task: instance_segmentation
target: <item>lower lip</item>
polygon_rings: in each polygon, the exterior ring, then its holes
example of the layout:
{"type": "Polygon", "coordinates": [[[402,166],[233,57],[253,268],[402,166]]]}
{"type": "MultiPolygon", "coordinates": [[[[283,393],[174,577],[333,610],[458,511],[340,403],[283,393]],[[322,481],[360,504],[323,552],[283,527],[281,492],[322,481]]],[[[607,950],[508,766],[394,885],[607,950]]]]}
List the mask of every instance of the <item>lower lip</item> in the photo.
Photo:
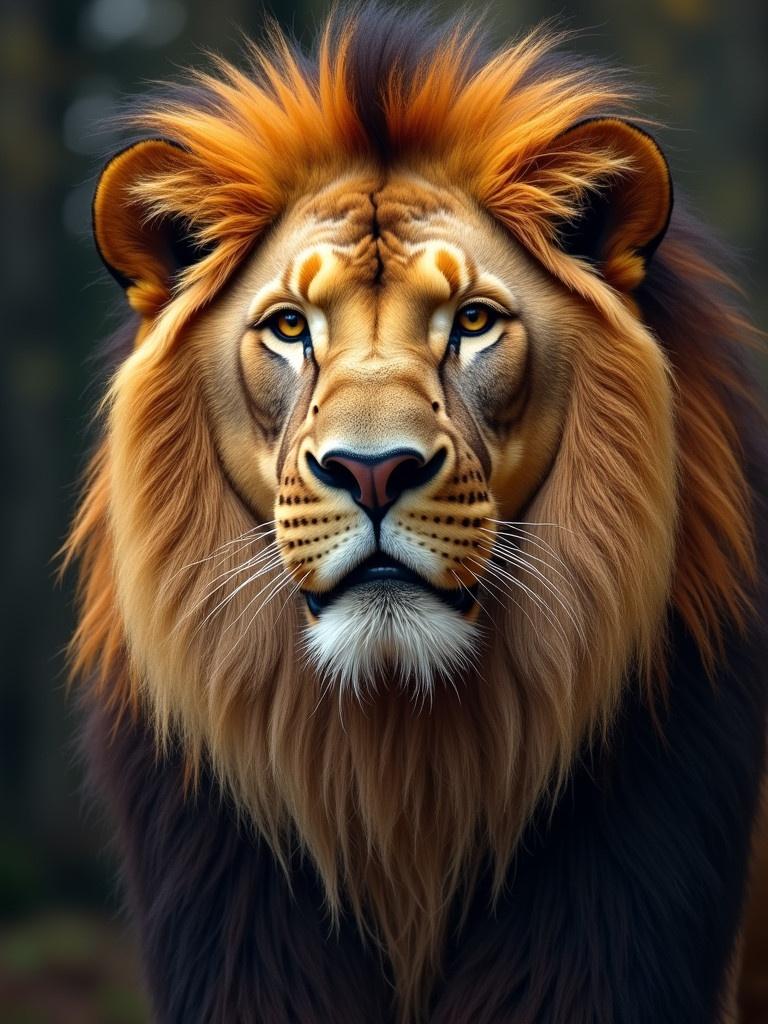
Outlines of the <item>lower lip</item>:
{"type": "Polygon", "coordinates": [[[333,590],[327,593],[317,594],[305,591],[304,595],[310,612],[317,617],[339,597],[354,587],[367,584],[386,582],[402,583],[417,587],[433,595],[456,611],[466,614],[475,604],[474,594],[470,589],[442,590],[431,586],[410,570],[405,567],[393,565],[369,566],[354,570],[333,590]]]}

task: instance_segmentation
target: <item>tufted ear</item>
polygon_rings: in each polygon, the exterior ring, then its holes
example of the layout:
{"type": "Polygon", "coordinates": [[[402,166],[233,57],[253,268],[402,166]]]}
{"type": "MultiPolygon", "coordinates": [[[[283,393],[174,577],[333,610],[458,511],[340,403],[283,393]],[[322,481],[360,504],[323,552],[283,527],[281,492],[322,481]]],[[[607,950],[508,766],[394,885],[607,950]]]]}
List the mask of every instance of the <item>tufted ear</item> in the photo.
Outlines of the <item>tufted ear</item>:
{"type": "Polygon", "coordinates": [[[152,316],[169,300],[176,275],[206,254],[192,239],[189,222],[181,217],[155,215],[148,199],[142,198],[141,186],[185,170],[189,157],[183,148],[164,139],[146,139],[131,145],[114,156],[106,165],[97,184],[92,207],[94,240],[105,266],[125,290],[129,303],[144,316],[152,316]]]}
{"type": "Polygon", "coordinates": [[[569,254],[590,261],[612,286],[622,291],[631,291],[642,282],[649,262],[665,234],[673,206],[673,190],[668,164],[657,143],[642,129],[618,118],[598,118],[580,122],[562,134],[558,140],[558,159],[567,165],[569,160],[580,166],[605,159],[612,168],[602,181],[597,175],[597,189],[588,191],[576,217],[560,225],[559,236],[563,249],[569,254]]]}

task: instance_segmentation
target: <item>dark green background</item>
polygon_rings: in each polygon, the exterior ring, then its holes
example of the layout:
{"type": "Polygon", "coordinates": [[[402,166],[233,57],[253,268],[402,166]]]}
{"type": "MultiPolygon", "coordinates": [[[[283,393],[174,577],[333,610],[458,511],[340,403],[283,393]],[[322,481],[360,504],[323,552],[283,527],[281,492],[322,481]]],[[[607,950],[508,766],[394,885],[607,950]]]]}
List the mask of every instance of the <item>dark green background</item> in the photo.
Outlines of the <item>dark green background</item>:
{"type": "MultiPolygon", "coordinates": [[[[2,496],[3,586],[0,723],[0,1022],[117,1022],[143,1019],[131,957],[124,951],[115,906],[114,866],[103,850],[108,831],[80,796],[81,772],[73,751],[78,714],[64,690],[62,649],[72,628],[71,585],[55,588],[51,560],[66,531],[98,389],[96,367],[89,361],[97,341],[111,330],[120,310],[117,289],[102,271],[88,236],[89,201],[100,158],[120,141],[97,128],[127,95],[145,91],[149,81],[176,76],[181,66],[202,63],[204,48],[237,56],[239,30],[257,34],[263,8],[241,0],[5,0],[0,10],[0,143],[2,226],[0,415],[4,426],[0,486],[2,496]]],[[[627,66],[655,95],[646,109],[670,127],[661,134],[677,183],[718,234],[743,254],[743,275],[757,322],[768,323],[765,171],[766,166],[768,5],[744,0],[634,0],[620,4],[594,0],[558,4],[521,0],[490,5],[499,39],[554,14],[582,33],[574,46],[627,66]]],[[[306,40],[322,15],[325,4],[308,2],[266,8],[306,40]]]]}

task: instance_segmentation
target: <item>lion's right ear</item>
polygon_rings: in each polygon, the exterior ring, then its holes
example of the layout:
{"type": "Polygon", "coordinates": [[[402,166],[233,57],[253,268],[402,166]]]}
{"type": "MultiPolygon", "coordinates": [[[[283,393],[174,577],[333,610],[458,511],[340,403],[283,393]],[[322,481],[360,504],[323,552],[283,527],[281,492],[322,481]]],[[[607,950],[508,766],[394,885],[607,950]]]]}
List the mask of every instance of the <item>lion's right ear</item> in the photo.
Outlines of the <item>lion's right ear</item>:
{"type": "Polygon", "coordinates": [[[129,302],[142,316],[151,317],[170,299],[176,274],[206,254],[193,240],[190,223],[181,217],[156,213],[148,197],[153,180],[172,180],[172,176],[187,170],[189,156],[183,148],[164,139],[146,139],[131,145],[114,156],[105,167],[97,184],[93,204],[93,234],[98,251],[106,267],[125,290],[129,302]]]}

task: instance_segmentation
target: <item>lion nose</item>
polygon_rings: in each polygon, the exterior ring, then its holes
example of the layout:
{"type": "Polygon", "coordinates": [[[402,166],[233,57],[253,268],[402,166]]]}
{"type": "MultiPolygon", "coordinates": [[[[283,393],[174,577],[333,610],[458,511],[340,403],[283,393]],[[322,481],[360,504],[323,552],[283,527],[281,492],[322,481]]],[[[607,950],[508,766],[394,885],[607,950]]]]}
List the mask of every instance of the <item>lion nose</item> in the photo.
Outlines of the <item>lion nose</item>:
{"type": "Polygon", "coordinates": [[[367,510],[380,509],[395,501],[408,486],[408,482],[423,465],[423,461],[418,454],[411,452],[393,452],[372,459],[361,456],[336,454],[324,458],[322,464],[333,480],[333,486],[348,490],[356,501],[367,510]]]}
{"type": "Polygon", "coordinates": [[[427,462],[419,452],[407,449],[386,452],[374,457],[346,451],[333,451],[325,454],[319,463],[310,453],[307,457],[310,468],[314,475],[326,485],[349,492],[357,503],[374,519],[380,519],[388,508],[407,490],[423,486],[436,474],[445,459],[445,449],[441,450],[427,462]]]}

